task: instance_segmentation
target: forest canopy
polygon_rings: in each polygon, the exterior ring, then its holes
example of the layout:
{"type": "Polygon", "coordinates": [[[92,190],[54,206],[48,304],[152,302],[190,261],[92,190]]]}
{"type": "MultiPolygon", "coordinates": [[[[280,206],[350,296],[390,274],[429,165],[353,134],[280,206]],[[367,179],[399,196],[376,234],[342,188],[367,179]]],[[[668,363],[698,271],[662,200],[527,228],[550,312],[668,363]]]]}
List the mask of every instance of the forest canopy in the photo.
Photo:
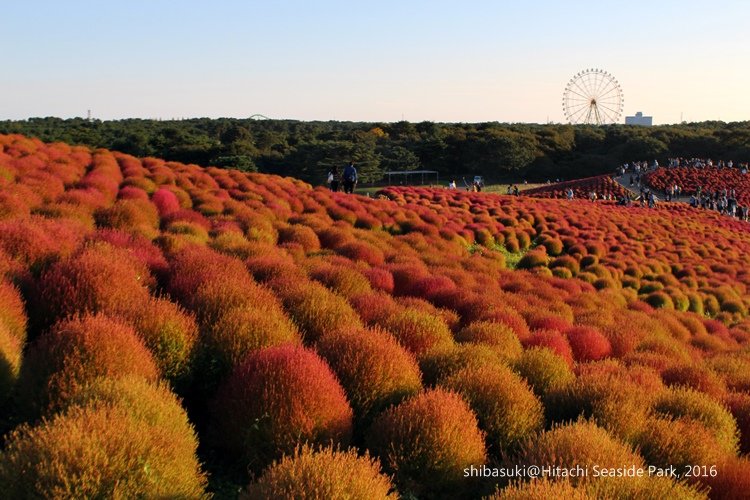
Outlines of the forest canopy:
{"type": "Polygon", "coordinates": [[[117,150],[140,157],[157,157],[205,166],[213,165],[296,177],[315,184],[323,183],[328,168],[334,165],[342,166],[350,160],[357,164],[361,181],[370,183],[382,179],[384,171],[437,170],[442,178],[482,175],[489,181],[567,179],[612,172],[621,163],[638,160],[665,159],[670,156],[699,157],[744,161],[750,159],[750,122],[709,122],[649,127],[614,125],[600,127],[580,125],[539,124],[399,122],[389,123],[238,119],[234,118],[169,120],[126,119],[109,121],[47,117],[16,121],[0,121],[0,133],[19,133],[40,138],[44,141],[59,141],[117,150]]]}

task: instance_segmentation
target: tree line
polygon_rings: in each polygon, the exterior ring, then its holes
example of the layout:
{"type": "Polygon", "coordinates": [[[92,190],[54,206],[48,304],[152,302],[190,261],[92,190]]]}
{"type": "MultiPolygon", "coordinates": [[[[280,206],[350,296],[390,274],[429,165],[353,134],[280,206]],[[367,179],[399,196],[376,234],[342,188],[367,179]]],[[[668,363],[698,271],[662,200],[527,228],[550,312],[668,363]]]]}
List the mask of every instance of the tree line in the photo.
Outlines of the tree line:
{"type": "Polygon", "coordinates": [[[101,121],[80,118],[66,119],[48,117],[16,121],[0,121],[0,133],[19,133],[49,141],[59,141],[117,150],[140,157],[153,156],[181,162],[229,167],[296,177],[315,184],[323,183],[331,166],[353,161],[357,164],[360,180],[367,183],[381,180],[386,171],[437,170],[442,178],[482,175],[490,182],[524,179],[535,181],[558,178],[568,179],[608,173],[624,162],[648,159],[664,160],[672,156],[732,159],[736,162],[750,160],[750,122],[706,122],[664,126],[642,127],[620,125],[600,126],[540,124],[399,122],[391,123],[237,119],[233,118],[169,120],[130,119],[101,121]]]}

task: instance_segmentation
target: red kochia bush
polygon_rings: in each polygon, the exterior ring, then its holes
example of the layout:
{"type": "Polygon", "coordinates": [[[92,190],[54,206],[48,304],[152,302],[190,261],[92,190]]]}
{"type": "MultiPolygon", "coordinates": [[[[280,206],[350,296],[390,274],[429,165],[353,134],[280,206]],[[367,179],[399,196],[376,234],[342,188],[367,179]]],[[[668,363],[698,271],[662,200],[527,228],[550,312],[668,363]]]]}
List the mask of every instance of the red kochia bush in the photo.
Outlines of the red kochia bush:
{"type": "Polygon", "coordinates": [[[563,359],[572,367],[573,362],[573,357],[572,350],[568,341],[564,335],[557,331],[551,330],[535,330],[530,337],[523,342],[525,347],[532,347],[536,346],[548,348],[563,359]]]}
{"type": "Polygon", "coordinates": [[[41,319],[45,325],[72,314],[105,312],[111,314],[124,311],[137,311],[148,299],[148,289],[143,285],[150,282],[152,278],[144,265],[136,261],[127,251],[104,244],[100,244],[85,249],[70,258],[60,261],[47,270],[40,279],[38,297],[41,319]]]}
{"type": "Polygon", "coordinates": [[[279,243],[293,243],[300,244],[306,252],[312,252],[320,249],[320,242],[316,233],[310,228],[306,226],[298,224],[294,224],[279,229],[279,243]]]}
{"type": "Polygon", "coordinates": [[[363,271],[363,273],[369,280],[372,288],[384,291],[389,294],[393,293],[394,283],[393,275],[386,269],[374,267],[363,271]]]}
{"type": "Polygon", "coordinates": [[[330,446],[317,451],[308,446],[303,446],[292,455],[285,457],[268,468],[256,483],[250,485],[246,493],[240,498],[258,500],[275,500],[283,498],[308,498],[312,496],[323,499],[370,499],[374,500],[391,499],[395,500],[399,495],[391,492],[394,488],[389,478],[380,472],[380,464],[366,454],[360,458],[355,450],[336,451],[330,446]]]}
{"type": "Polygon", "coordinates": [[[345,444],[349,441],[352,430],[352,412],[343,389],[327,364],[314,353],[298,346],[288,345],[268,348],[250,353],[220,388],[214,406],[214,419],[213,434],[215,442],[225,451],[249,464],[255,470],[286,453],[292,453],[297,445],[307,442],[321,444],[331,442],[345,444]]]}
{"type": "Polygon", "coordinates": [[[394,474],[401,493],[427,497],[432,497],[438,494],[460,496],[471,483],[472,479],[464,477],[463,469],[472,466],[480,466],[486,462],[486,453],[483,433],[479,430],[476,417],[467,404],[458,394],[440,389],[434,389],[421,394],[387,410],[377,418],[368,432],[367,440],[369,449],[379,456],[386,471],[394,474]]]}
{"type": "Polygon", "coordinates": [[[595,328],[583,326],[577,326],[565,331],[566,335],[576,361],[580,362],[600,360],[610,355],[612,350],[609,340],[600,332],[595,328]]]}
{"type": "Polygon", "coordinates": [[[23,412],[31,418],[41,413],[56,409],[79,390],[99,377],[121,377],[127,375],[136,375],[154,381],[160,376],[151,354],[138,337],[133,329],[102,315],[88,315],[83,317],[60,322],[49,332],[41,336],[31,347],[24,363],[19,381],[19,399],[23,412]]]}
{"type": "Polygon", "coordinates": [[[165,387],[158,387],[138,378],[116,380],[101,379],[78,395],[74,405],[63,413],[32,427],[25,424],[11,433],[4,451],[0,456],[0,489],[8,498],[203,498],[206,481],[196,457],[197,438],[176,397],[165,387]]]}
{"type": "Polygon", "coordinates": [[[316,347],[319,354],[328,361],[346,390],[353,407],[360,418],[366,418],[391,404],[398,403],[404,398],[420,391],[421,385],[419,368],[413,356],[399,345],[391,335],[379,329],[361,330],[354,328],[347,328],[326,335],[317,342],[316,347]]]}
{"type": "Polygon", "coordinates": [[[179,200],[173,192],[164,188],[160,188],[152,195],[151,202],[155,205],[160,216],[163,217],[178,211],[181,208],[179,200]]]}

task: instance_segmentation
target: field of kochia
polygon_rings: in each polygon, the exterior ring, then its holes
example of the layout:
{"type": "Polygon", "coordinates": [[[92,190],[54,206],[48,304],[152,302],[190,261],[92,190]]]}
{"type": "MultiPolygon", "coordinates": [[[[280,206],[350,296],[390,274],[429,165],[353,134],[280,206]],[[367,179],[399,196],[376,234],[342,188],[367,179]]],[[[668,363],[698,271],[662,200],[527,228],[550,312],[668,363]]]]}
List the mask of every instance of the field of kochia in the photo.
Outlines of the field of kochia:
{"type": "Polygon", "coordinates": [[[0,139],[0,426],[5,438],[0,453],[0,490],[6,498],[329,498],[742,498],[750,489],[750,225],[714,213],[668,203],[654,209],[615,206],[612,202],[569,201],[416,188],[386,188],[375,198],[334,193],[288,178],[189,165],[7,135],[0,139]],[[469,467],[669,468],[682,476],[519,479],[465,477],[469,467]]]}

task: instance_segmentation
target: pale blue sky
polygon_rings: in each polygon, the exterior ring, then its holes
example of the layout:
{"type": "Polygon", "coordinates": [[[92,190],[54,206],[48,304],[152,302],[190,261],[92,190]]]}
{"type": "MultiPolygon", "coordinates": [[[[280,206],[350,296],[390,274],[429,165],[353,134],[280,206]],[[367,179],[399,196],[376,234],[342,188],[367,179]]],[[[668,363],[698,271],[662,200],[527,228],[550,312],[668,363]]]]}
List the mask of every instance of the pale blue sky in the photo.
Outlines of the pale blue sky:
{"type": "Polygon", "coordinates": [[[564,119],[561,106],[562,91],[571,76],[584,68],[604,68],[617,77],[625,93],[625,115],[639,111],[654,115],[655,123],[670,123],[711,119],[750,120],[750,2],[722,0],[712,2],[680,1],[443,1],[216,1],[0,1],[2,56],[0,78],[0,120],[39,116],[85,116],[88,108],[96,118],[229,116],[244,117],[257,113],[276,118],[369,121],[445,121],[560,122],[564,119]]]}

